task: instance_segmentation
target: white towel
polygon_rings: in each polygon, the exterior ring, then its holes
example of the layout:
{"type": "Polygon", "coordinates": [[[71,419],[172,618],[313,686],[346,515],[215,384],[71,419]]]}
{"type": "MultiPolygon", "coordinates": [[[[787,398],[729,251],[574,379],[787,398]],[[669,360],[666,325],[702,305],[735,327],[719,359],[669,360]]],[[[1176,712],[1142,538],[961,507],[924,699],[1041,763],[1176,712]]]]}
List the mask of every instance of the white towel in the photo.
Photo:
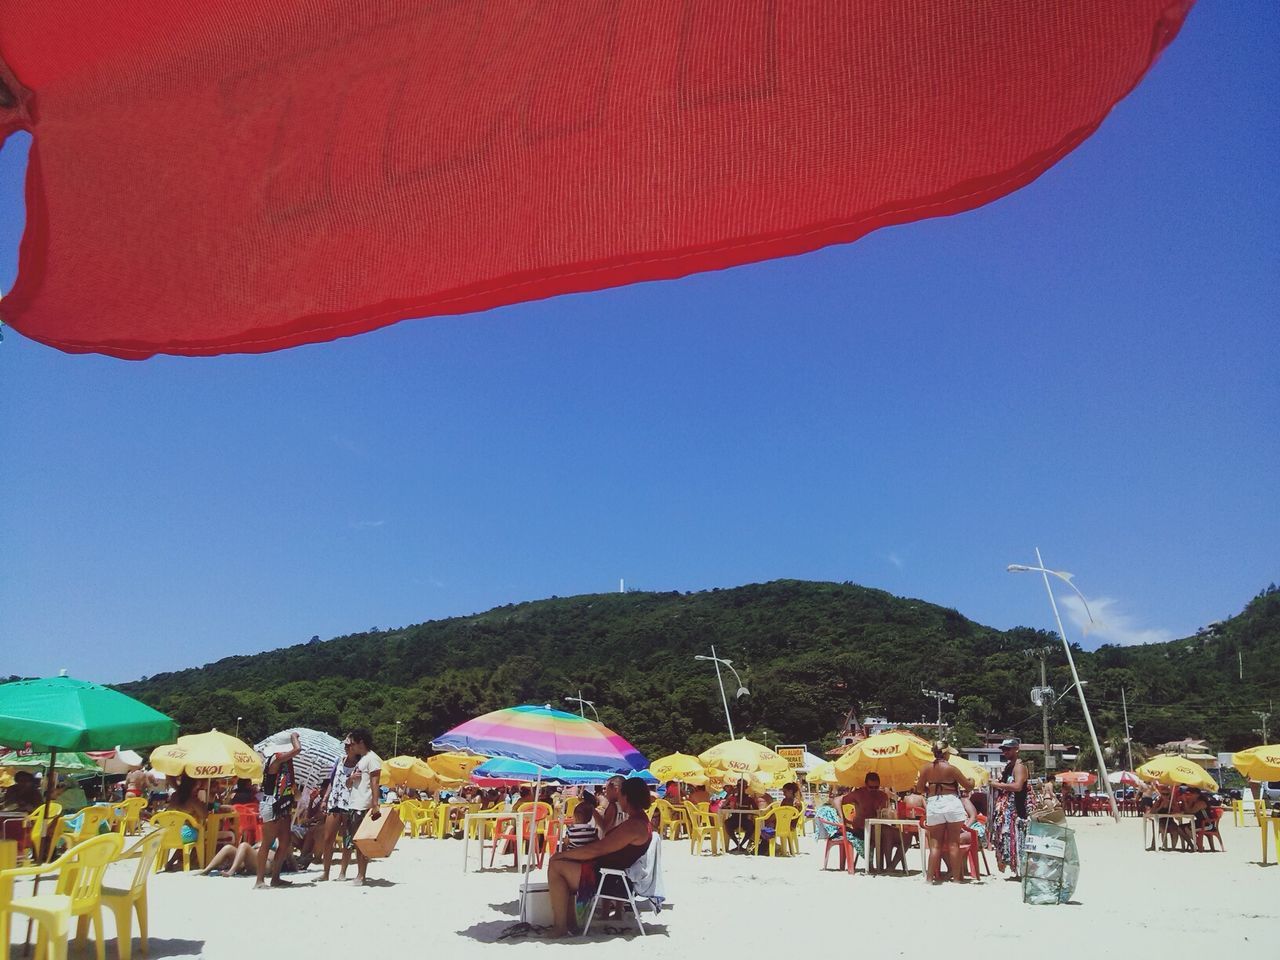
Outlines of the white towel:
{"type": "Polygon", "coordinates": [[[638,898],[650,900],[656,913],[660,912],[666,898],[661,869],[661,851],[663,844],[661,837],[654,834],[644,855],[625,871],[634,892],[638,898]]]}

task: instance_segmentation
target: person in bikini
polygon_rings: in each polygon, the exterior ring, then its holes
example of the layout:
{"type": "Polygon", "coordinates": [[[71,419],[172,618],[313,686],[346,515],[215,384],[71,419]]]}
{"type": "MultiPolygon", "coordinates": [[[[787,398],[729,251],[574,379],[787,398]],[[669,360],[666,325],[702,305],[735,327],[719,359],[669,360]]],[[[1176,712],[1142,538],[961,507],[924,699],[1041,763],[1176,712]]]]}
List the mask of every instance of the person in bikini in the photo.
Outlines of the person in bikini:
{"type": "Polygon", "coordinates": [[[947,760],[947,745],[940,741],[933,744],[934,760],[922,769],[917,779],[916,790],[926,796],[926,831],[930,840],[928,873],[931,883],[940,883],[940,863],[945,860],[950,878],[953,882],[966,882],[963,861],[960,854],[960,841],[967,815],[960,798],[961,789],[972,790],[973,782],[947,760]]]}

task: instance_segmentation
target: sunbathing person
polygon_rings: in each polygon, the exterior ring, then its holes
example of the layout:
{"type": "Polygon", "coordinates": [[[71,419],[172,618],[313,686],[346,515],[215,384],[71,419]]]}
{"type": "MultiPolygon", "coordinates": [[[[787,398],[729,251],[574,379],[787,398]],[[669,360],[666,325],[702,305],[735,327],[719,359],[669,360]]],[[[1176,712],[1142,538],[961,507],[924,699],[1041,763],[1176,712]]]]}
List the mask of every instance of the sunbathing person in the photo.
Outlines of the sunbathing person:
{"type": "MultiPolygon", "coordinates": [[[[199,871],[200,875],[214,874],[219,876],[256,875],[261,848],[261,842],[251,845],[245,840],[236,845],[227,845],[219,849],[206,867],[199,871]]],[[[299,867],[290,854],[281,865],[281,872],[297,872],[299,867]]],[[[276,854],[274,847],[268,854],[265,870],[279,873],[272,870],[276,854]]]]}

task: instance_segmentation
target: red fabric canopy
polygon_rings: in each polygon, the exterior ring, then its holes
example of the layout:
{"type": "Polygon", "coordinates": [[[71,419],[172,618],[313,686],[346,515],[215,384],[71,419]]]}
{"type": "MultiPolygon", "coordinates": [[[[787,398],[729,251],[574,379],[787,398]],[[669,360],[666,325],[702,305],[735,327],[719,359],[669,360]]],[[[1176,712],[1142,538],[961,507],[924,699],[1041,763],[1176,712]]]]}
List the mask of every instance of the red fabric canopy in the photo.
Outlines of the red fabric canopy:
{"type": "Polygon", "coordinates": [[[265,351],[359,333],[406,318],[444,314],[734,265],[853,240],[879,227],[970,209],[1024,186],[1085,139],[1177,33],[1192,0],[857,0],[379,0],[203,0],[199,3],[0,0],[0,137],[22,128],[33,132],[18,282],[0,305],[0,315],[24,334],[60,349],[133,358],[265,351]]]}

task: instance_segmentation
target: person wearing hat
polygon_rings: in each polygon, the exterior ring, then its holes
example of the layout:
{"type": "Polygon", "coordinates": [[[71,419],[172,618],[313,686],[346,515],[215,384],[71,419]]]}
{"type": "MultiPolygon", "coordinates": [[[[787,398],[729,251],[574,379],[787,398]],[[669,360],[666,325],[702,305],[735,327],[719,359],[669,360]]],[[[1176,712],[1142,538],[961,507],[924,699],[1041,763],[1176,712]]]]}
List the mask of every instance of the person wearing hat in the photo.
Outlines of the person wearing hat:
{"type": "Polygon", "coordinates": [[[1020,739],[1008,738],[1000,743],[1001,755],[1006,764],[998,780],[993,780],[990,785],[996,792],[996,812],[994,820],[993,843],[999,868],[1002,873],[1008,868],[1012,869],[1011,879],[1019,879],[1019,856],[1025,842],[1029,813],[1029,771],[1020,757],[1020,739]]]}

